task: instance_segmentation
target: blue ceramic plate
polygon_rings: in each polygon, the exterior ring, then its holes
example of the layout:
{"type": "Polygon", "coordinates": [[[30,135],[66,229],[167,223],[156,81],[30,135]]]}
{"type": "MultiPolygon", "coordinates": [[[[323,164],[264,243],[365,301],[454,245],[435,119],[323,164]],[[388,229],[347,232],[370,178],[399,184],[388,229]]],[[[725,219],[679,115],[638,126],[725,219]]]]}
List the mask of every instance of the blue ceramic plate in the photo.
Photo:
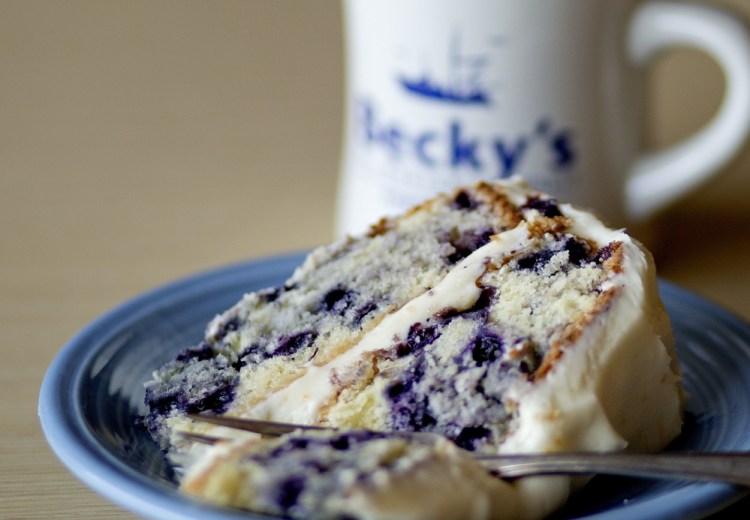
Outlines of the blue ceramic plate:
{"type": "MultiPolygon", "coordinates": [[[[152,371],[175,355],[181,348],[200,342],[206,322],[238,300],[246,292],[282,283],[304,257],[300,253],[253,261],[208,272],[154,290],[120,306],[86,327],[65,346],[48,370],[41,390],[39,413],[43,430],[53,450],[74,475],[108,499],[138,514],[155,519],[196,519],[219,520],[264,517],[209,506],[184,496],[177,492],[170,467],[165,463],[158,448],[134,420],[143,412],[143,382],[149,379],[152,371]]],[[[670,449],[711,450],[750,450],[750,327],[720,308],[672,284],[661,283],[662,295],[672,319],[690,397],[685,431],[670,449]]],[[[555,518],[642,519],[651,518],[701,518],[737,500],[745,493],[737,487],[716,483],[654,482],[620,478],[596,477],[555,518]]]]}

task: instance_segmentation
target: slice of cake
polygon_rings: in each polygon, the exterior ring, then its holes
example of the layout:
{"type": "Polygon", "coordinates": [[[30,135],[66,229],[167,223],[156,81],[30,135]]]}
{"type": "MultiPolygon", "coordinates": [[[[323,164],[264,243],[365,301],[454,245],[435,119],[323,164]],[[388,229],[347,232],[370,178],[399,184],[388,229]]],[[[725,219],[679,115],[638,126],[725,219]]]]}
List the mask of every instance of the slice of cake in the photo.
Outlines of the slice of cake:
{"type": "MultiPolygon", "coordinates": [[[[442,437],[428,434],[416,435],[355,430],[336,433],[294,433],[269,441],[245,440],[220,446],[188,474],[181,487],[185,492],[223,506],[243,508],[286,518],[347,519],[390,518],[399,520],[411,518],[488,518],[492,511],[507,511],[514,502],[511,489],[474,460],[469,453],[442,437]]],[[[511,516],[521,516],[522,510],[518,507],[511,516]]]]}
{"type": "MultiPolygon", "coordinates": [[[[571,450],[659,450],[680,432],[682,403],[678,369],[668,318],[658,296],[655,272],[650,255],[624,232],[608,229],[593,216],[515,182],[467,186],[421,204],[402,216],[381,220],[365,236],[349,238],[314,252],[283,286],[246,295],[239,303],[211,322],[203,342],[183,351],[145,386],[150,413],[144,420],[157,441],[173,454],[192,449],[176,431],[230,435],[214,426],[192,423],[186,413],[207,412],[280,421],[382,431],[422,431],[438,433],[464,449],[491,452],[529,452],[571,450]]],[[[570,489],[570,478],[544,478],[508,484],[527,517],[544,515],[563,501],[570,489]]]]}

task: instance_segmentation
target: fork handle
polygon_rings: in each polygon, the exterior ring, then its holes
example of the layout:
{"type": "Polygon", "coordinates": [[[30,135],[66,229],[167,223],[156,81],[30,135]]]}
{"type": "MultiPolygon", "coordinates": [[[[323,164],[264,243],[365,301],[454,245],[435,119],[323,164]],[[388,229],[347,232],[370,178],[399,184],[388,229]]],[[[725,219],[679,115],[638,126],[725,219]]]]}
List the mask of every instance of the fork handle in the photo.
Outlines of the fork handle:
{"type": "Polygon", "coordinates": [[[510,478],[534,475],[569,474],[603,474],[649,478],[709,481],[721,481],[750,487],[750,452],[722,452],[716,453],[694,452],[650,454],[628,453],[610,453],[572,452],[535,455],[480,455],[476,458],[500,476],[510,478]]]}

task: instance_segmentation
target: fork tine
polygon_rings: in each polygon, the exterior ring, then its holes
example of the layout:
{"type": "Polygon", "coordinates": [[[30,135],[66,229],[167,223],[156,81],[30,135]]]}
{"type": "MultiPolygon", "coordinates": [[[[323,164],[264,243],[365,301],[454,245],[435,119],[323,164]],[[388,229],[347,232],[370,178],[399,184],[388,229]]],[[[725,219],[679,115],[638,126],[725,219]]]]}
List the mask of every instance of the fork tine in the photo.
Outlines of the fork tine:
{"type": "Polygon", "coordinates": [[[188,417],[194,420],[205,422],[220,426],[252,432],[268,436],[279,436],[297,430],[331,430],[331,428],[307,425],[300,425],[294,424],[252,419],[214,415],[188,414],[188,417]]]}

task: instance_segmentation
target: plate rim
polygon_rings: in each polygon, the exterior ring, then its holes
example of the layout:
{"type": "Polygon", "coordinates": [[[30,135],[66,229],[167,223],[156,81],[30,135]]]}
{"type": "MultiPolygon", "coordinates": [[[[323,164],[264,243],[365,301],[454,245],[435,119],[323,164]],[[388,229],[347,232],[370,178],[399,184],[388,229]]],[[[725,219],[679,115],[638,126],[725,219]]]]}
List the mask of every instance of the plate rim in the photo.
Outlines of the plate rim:
{"type": "MultiPolygon", "coordinates": [[[[260,280],[275,278],[285,279],[300,265],[309,251],[304,250],[284,254],[265,256],[199,272],[156,287],[129,299],[109,310],[85,326],[66,343],[55,356],[45,373],[39,393],[38,416],[46,440],[55,455],[70,472],[94,491],[125,509],[147,517],[168,520],[187,520],[197,518],[224,520],[271,518],[263,515],[213,506],[181,494],[177,490],[140,473],[104,448],[85,425],[79,400],[70,398],[78,395],[91,360],[100,354],[96,339],[105,330],[110,337],[114,328],[124,328],[153,312],[154,308],[185,295],[222,284],[231,284],[238,273],[260,280]]],[[[634,518],[646,518],[655,514],[662,518],[668,513],[676,518],[702,518],[726,508],[750,493],[737,486],[719,483],[696,484],[666,493],[666,495],[682,494],[679,503],[655,512],[652,502],[664,496],[653,497],[640,504],[626,505],[583,516],[588,519],[609,518],[615,513],[630,515],[634,518]],[[700,490],[687,491],[698,485],[700,490]]],[[[750,325],[742,318],[712,301],[666,280],[659,279],[660,290],[678,297],[689,305],[707,313],[750,341],[750,325]]],[[[238,295],[242,294],[242,288],[238,286],[238,295]]]]}

